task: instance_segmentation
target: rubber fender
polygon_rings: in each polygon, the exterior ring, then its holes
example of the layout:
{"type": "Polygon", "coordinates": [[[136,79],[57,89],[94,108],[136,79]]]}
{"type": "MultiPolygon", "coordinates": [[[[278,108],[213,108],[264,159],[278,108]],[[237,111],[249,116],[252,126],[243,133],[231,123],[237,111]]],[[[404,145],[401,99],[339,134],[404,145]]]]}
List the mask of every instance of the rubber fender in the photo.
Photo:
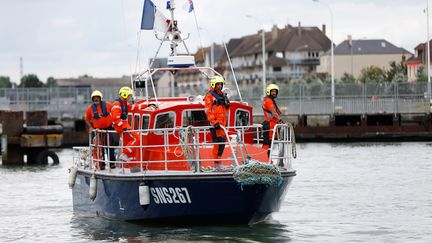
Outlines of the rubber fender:
{"type": "Polygon", "coordinates": [[[55,152],[48,150],[42,150],[37,156],[36,160],[38,164],[43,164],[47,163],[47,158],[49,157],[53,160],[53,164],[55,165],[59,164],[59,158],[55,152]]]}

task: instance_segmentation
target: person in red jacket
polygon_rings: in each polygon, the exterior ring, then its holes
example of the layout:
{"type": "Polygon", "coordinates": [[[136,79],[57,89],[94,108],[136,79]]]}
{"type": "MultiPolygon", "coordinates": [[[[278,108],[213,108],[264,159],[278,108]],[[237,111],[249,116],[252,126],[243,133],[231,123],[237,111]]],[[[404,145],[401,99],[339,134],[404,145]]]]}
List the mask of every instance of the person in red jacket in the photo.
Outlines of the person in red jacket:
{"type": "Polygon", "coordinates": [[[135,160],[139,159],[139,148],[134,148],[130,146],[140,146],[140,137],[139,133],[135,132],[127,132],[133,128],[128,124],[127,120],[128,112],[133,111],[138,108],[137,105],[133,105],[129,103],[133,93],[132,89],[128,87],[122,87],[119,91],[119,98],[114,101],[111,111],[112,121],[114,128],[119,135],[123,138],[123,150],[117,159],[124,161],[128,161],[135,160]]]}
{"type": "MultiPolygon", "coordinates": [[[[91,93],[92,104],[88,106],[85,116],[85,121],[88,127],[88,132],[92,133],[94,129],[107,130],[113,130],[112,125],[112,120],[110,114],[112,108],[112,104],[107,101],[103,101],[103,94],[98,90],[96,90],[91,93]]],[[[114,134],[108,132],[108,138],[107,136],[107,132],[98,132],[94,138],[94,145],[114,146],[114,134]]],[[[103,150],[99,147],[93,151],[93,157],[98,160],[103,160],[103,154],[103,150]]],[[[114,148],[108,148],[109,157],[110,161],[115,161],[114,148]]],[[[105,169],[105,163],[100,161],[99,161],[98,165],[99,169],[105,169]]],[[[110,163],[110,167],[113,168],[115,167],[115,163],[110,163]]],[[[105,158],[106,161],[108,158],[105,158]]]]}
{"type": "Polygon", "coordinates": [[[222,92],[224,80],[221,76],[215,76],[210,81],[210,86],[211,86],[204,99],[205,103],[205,112],[210,123],[214,127],[210,129],[212,137],[213,143],[221,143],[214,145],[212,153],[215,160],[214,165],[217,170],[223,168],[220,160],[224,150],[225,146],[226,139],[226,135],[224,131],[220,126],[226,126],[227,120],[227,113],[230,103],[228,99],[222,92]]]}
{"type": "Polygon", "coordinates": [[[279,91],[279,87],[274,84],[269,84],[266,89],[266,95],[263,100],[263,104],[262,108],[263,108],[265,122],[264,120],[263,125],[263,148],[268,149],[268,156],[270,156],[270,150],[274,129],[277,124],[282,122],[281,117],[281,112],[278,107],[275,100],[277,97],[279,91]]]}

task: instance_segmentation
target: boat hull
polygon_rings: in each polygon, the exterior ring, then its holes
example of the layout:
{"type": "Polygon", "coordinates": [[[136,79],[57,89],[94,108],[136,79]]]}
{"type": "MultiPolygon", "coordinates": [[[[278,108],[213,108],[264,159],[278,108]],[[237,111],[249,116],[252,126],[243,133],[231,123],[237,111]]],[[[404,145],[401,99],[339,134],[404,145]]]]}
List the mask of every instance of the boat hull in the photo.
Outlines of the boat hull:
{"type": "Polygon", "coordinates": [[[143,181],[142,177],[131,178],[111,176],[97,176],[97,195],[94,201],[89,199],[90,179],[91,175],[79,172],[73,189],[73,207],[75,212],[101,216],[114,219],[129,220],[193,223],[215,223],[219,222],[226,223],[255,223],[265,220],[270,214],[279,210],[281,203],[296,172],[282,172],[283,183],[279,186],[254,185],[248,186],[241,186],[233,179],[232,174],[216,175],[191,175],[160,177],[146,177],[145,182],[149,187],[150,204],[146,206],[140,206],[139,186],[143,181]]]}

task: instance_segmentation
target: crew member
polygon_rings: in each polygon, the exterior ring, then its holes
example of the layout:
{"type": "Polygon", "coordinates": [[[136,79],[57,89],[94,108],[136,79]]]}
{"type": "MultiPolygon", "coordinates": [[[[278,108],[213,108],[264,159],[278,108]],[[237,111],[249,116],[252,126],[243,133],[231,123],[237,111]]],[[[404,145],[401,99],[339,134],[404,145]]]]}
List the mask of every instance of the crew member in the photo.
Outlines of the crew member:
{"type": "Polygon", "coordinates": [[[227,113],[230,103],[227,97],[222,92],[224,80],[221,76],[215,76],[210,81],[210,88],[206,95],[204,99],[205,103],[205,112],[210,123],[214,127],[210,129],[212,137],[213,143],[221,143],[214,145],[212,153],[214,160],[215,158],[214,165],[216,169],[222,169],[223,167],[220,160],[222,156],[225,146],[226,139],[226,135],[224,131],[220,126],[226,126],[227,120],[227,113]]]}
{"type": "Polygon", "coordinates": [[[124,86],[119,91],[119,98],[114,101],[111,111],[112,121],[114,128],[119,135],[123,138],[123,150],[118,159],[123,161],[127,161],[136,160],[139,158],[139,148],[135,148],[130,146],[140,146],[140,137],[139,133],[135,132],[128,131],[133,129],[130,126],[127,121],[128,112],[133,111],[138,107],[129,103],[133,92],[131,88],[124,86]]]}
{"type": "MultiPolygon", "coordinates": [[[[88,106],[85,117],[85,121],[88,127],[88,131],[91,135],[93,129],[108,130],[103,132],[97,132],[93,138],[93,142],[96,146],[96,148],[93,152],[94,159],[98,160],[103,160],[103,149],[99,146],[114,146],[114,134],[109,132],[109,130],[113,130],[112,125],[112,120],[110,114],[112,107],[112,103],[103,100],[103,94],[98,90],[96,90],[91,93],[92,104],[88,106]]],[[[114,148],[108,148],[109,158],[110,161],[115,161],[114,148]]],[[[103,161],[99,161],[97,165],[101,170],[105,169],[105,164],[103,161]]],[[[115,163],[110,163],[110,167],[113,168],[115,167],[115,163]]]]}
{"type": "Polygon", "coordinates": [[[266,95],[263,100],[263,106],[262,106],[264,114],[263,131],[263,148],[268,149],[268,156],[270,156],[270,150],[274,129],[277,123],[282,123],[281,116],[281,112],[278,107],[275,100],[277,97],[279,91],[279,87],[274,84],[269,84],[266,89],[266,95]]]}

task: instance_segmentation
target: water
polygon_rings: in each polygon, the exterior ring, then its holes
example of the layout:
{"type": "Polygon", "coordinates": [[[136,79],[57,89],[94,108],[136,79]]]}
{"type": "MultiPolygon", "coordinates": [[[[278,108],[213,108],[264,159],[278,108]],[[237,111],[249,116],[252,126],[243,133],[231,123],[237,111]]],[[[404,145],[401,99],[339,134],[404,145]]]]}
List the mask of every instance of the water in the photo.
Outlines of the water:
{"type": "Polygon", "coordinates": [[[84,217],[73,214],[71,192],[67,185],[68,174],[67,170],[72,161],[72,149],[59,150],[60,166],[32,167],[0,167],[0,242],[188,242],[192,241],[205,242],[389,242],[431,242],[432,222],[432,165],[429,153],[432,149],[432,143],[390,143],[316,144],[310,143],[298,145],[299,158],[293,162],[298,172],[279,212],[273,215],[274,220],[265,224],[250,226],[215,225],[211,226],[150,226],[103,219],[96,217],[84,217]]]}

